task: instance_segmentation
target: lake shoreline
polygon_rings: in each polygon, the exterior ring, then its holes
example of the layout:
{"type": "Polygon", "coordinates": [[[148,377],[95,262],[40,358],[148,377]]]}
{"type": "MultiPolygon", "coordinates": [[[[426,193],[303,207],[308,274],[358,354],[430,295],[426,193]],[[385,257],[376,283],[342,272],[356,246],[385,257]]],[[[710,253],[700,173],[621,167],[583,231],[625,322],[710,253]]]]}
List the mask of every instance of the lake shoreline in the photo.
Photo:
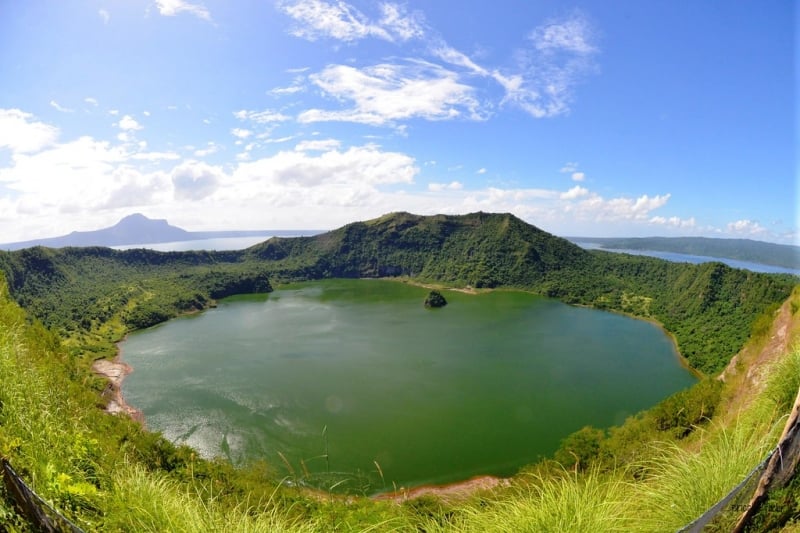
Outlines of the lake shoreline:
{"type": "MultiPolygon", "coordinates": [[[[369,499],[394,501],[398,503],[425,496],[432,496],[447,500],[456,500],[468,497],[476,492],[493,490],[498,487],[509,487],[514,476],[507,478],[486,474],[444,484],[426,484],[401,487],[394,491],[369,495],[369,499]]],[[[112,359],[97,359],[92,366],[92,371],[97,375],[108,379],[109,384],[102,394],[108,401],[105,411],[111,414],[125,413],[146,429],[144,415],[142,411],[126,403],[121,389],[125,377],[134,371],[133,367],[122,360],[123,352],[120,344],[127,339],[127,335],[116,344],[116,356],[112,359]]],[[[377,278],[387,281],[393,281],[422,288],[447,290],[472,295],[476,295],[507,290],[541,296],[522,289],[484,288],[478,289],[468,286],[462,288],[433,283],[426,283],[404,278],[377,278]]],[[[659,327],[671,340],[680,364],[693,374],[697,375],[679,351],[675,337],[654,319],[621,312],[614,313],[649,322],[659,327]]],[[[326,493],[327,497],[346,497],[342,495],[326,493]]],[[[179,315],[202,313],[205,309],[179,315]]],[[[312,494],[318,491],[309,488],[312,494]]]]}
{"type": "Polygon", "coordinates": [[[126,376],[133,372],[134,368],[122,360],[122,351],[119,343],[126,339],[122,338],[116,345],[116,356],[112,359],[98,359],[93,362],[91,369],[94,374],[107,380],[108,384],[100,396],[108,401],[103,411],[113,415],[124,414],[146,428],[144,416],[142,411],[126,403],[122,391],[122,384],[126,376]]]}

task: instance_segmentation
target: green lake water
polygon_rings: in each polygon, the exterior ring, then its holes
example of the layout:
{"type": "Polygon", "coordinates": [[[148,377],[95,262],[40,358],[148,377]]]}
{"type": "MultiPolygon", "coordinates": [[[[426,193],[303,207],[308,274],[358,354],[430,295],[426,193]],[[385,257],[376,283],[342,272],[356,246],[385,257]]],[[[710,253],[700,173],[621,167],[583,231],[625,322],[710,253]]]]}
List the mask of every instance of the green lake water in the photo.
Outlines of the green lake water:
{"type": "Polygon", "coordinates": [[[143,411],[149,429],[161,431],[167,439],[194,447],[205,456],[226,456],[238,465],[252,459],[266,459],[281,476],[322,488],[337,484],[339,490],[374,492],[431,483],[446,483],[484,474],[511,475],[524,465],[551,454],[566,435],[589,424],[602,428],[623,422],[626,417],[695,382],[695,378],[681,366],[671,340],[655,325],[615,314],[571,306],[522,292],[502,291],[473,295],[444,290],[449,305],[441,309],[424,309],[425,289],[396,282],[376,280],[330,280],[283,286],[271,294],[228,298],[213,309],[132,334],[122,345],[123,359],[135,368],[122,387],[127,402],[143,411]]]}

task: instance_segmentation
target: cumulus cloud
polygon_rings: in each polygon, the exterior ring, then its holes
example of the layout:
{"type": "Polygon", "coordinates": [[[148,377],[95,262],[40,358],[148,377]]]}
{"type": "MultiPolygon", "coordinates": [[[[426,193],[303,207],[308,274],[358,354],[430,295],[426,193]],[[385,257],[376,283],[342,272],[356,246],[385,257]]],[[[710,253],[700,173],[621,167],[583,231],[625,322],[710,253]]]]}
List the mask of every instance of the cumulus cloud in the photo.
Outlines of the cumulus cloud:
{"type": "Polygon", "coordinates": [[[420,14],[415,13],[409,14],[403,6],[386,2],[380,5],[380,17],[372,20],[359,10],[343,1],[331,2],[320,0],[294,0],[279,2],[278,7],[286,14],[293,18],[298,23],[291,31],[292,35],[312,41],[322,38],[329,38],[349,42],[371,37],[393,42],[403,41],[422,36],[424,32],[420,14]]]}
{"type": "Polygon", "coordinates": [[[231,134],[240,139],[244,139],[252,135],[253,132],[249,130],[240,128],[234,128],[232,129],[231,130],[231,134]]]}
{"type": "Polygon", "coordinates": [[[585,173],[581,172],[573,172],[571,176],[572,180],[578,182],[583,182],[585,179],[585,173]]]}
{"type": "Polygon", "coordinates": [[[194,4],[181,0],[155,0],[156,6],[160,14],[164,16],[175,16],[184,13],[188,13],[208,21],[211,21],[211,15],[207,8],[198,4],[194,4]]]}
{"type": "Polygon", "coordinates": [[[223,181],[224,173],[219,167],[209,165],[203,162],[193,161],[188,161],[172,169],[171,178],[174,189],[175,200],[200,200],[214,193],[223,181]]]}
{"type": "Polygon", "coordinates": [[[263,185],[274,185],[302,187],[313,187],[321,185],[371,185],[405,183],[412,183],[418,171],[413,159],[406,154],[383,151],[375,145],[357,146],[344,151],[330,150],[317,155],[311,155],[304,151],[282,151],[271,157],[252,162],[241,164],[235,173],[236,181],[246,181],[263,185]]]}
{"type": "Polygon", "coordinates": [[[576,186],[561,194],[560,197],[561,199],[570,200],[582,197],[588,195],[589,193],[588,189],[578,186],[576,186]]]}
{"type": "Polygon", "coordinates": [[[696,227],[696,219],[692,217],[685,219],[675,216],[669,217],[655,216],[650,219],[650,223],[671,228],[682,229],[692,229],[696,227]]]}
{"type": "Polygon", "coordinates": [[[60,131],[55,127],[36,120],[32,114],[24,112],[18,109],[0,109],[0,149],[6,148],[14,152],[26,153],[38,151],[54,143],[60,131]]]}
{"type": "Polygon", "coordinates": [[[0,169],[0,181],[6,188],[15,192],[19,202],[18,209],[24,206],[33,214],[51,213],[56,214],[65,211],[95,208],[104,204],[115,185],[109,177],[115,169],[123,165],[128,156],[125,151],[108,143],[85,136],[65,143],[55,144],[34,153],[15,153],[12,166],[0,169]]]}
{"type": "Polygon", "coordinates": [[[769,231],[766,228],[757,222],[747,219],[742,219],[727,224],[726,228],[729,233],[746,236],[757,236],[765,234],[769,231]]]}
{"type": "Polygon", "coordinates": [[[472,88],[459,82],[455,73],[430,63],[416,61],[405,64],[380,64],[361,69],[344,65],[333,65],[310,77],[311,81],[326,94],[338,101],[352,103],[350,108],[339,110],[310,109],[298,115],[299,122],[343,121],[377,125],[389,124],[401,119],[418,118],[437,120],[461,117],[473,120],[481,120],[484,116],[472,88]]]}
{"type": "Polygon", "coordinates": [[[476,171],[477,174],[485,174],[487,171],[487,169],[485,168],[481,168],[476,171]]]}
{"type": "Polygon", "coordinates": [[[144,129],[134,118],[129,115],[125,115],[117,124],[120,129],[124,131],[134,131],[144,129]]]}

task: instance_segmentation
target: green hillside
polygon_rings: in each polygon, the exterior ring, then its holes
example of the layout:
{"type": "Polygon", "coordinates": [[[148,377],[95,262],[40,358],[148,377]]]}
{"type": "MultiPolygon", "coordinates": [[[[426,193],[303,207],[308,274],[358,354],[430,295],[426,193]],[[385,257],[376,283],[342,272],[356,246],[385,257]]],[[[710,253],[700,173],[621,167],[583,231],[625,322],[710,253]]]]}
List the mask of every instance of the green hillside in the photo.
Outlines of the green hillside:
{"type": "Polygon", "coordinates": [[[106,248],[36,248],[0,253],[0,268],[5,272],[14,298],[47,326],[65,333],[75,332],[92,337],[110,323],[129,330],[148,326],[182,313],[202,309],[216,299],[236,293],[271,291],[270,282],[338,277],[393,277],[457,287],[521,289],[575,303],[657,320],[675,335],[682,353],[696,370],[710,374],[721,370],[747,338],[758,316],[787,297],[796,280],[790,276],[759,274],[730,268],[718,262],[696,265],[672,263],[656,259],[586,251],[564,239],[555,237],[509,214],[476,213],[460,216],[418,216],[405,213],[394,213],[370,221],[354,223],[313,237],[275,238],[240,252],[159,252],[144,250],[117,251],[106,248]]]}
{"type": "MultiPolygon", "coordinates": [[[[590,253],[506,214],[425,217],[396,213],[312,237],[273,239],[246,250],[231,252],[161,252],[99,248],[29,249],[0,254],[0,456],[8,459],[35,490],[87,531],[334,531],[644,531],[675,530],[694,519],[735,485],[772,447],[800,382],[800,350],[761,370],[761,377],[746,409],[732,414],[719,411],[741,396],[735,386],[710,378],[611,429],[586,428],[566,438],[553,460],[530,466],[502,488],[451,504],[429,496],[398,503],[302,491],[280,484],[267,464],[235,469],[227,462],[202,460],[189,448],[177,447],[124,417],[111,417],[101,411],[103,382],[88,371],[94,358],[114,355],[115,344],[128,331],[214,305],[214,300],[231,294],[269,291],[275,282],[332,277],[389,277],[447,287],[514,288],[658,321],[677,338],[681,351],[696,369],[715,375],[748,340],[759,347],[775,336],[775,311],[791,295],[796,278],[737,270],[718,263],[691,265],[599,251],[590,253]]],[[[0,488],[0,529],[30,531],[4,488],[0,488]]],[[[783,524],[800,513],[794,488],[780,506],[790,513],[768,518],[783,524]]],[[[799,293],[780,309],[789,318],[783,329],[798,330],[799,293]]]]}

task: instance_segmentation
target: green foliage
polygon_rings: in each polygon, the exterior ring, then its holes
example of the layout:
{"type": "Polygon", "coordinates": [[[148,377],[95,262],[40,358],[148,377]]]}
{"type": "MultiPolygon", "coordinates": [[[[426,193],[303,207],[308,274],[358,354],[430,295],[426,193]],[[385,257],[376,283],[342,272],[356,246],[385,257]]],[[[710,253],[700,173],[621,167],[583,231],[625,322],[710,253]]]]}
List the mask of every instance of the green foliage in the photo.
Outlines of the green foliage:
{"type": "Polygon", "coordinates": [[[431,290],[424,302],[425,307],[434,308],[439,308],[447,305],[447,301],[439,291],[431,290]]]}
{"type": "Polygon", "coordinates": [[[656,428],[660,431],[670,431],[678,438],[682,438],[692,432],[697,425],[711,420],[719,403],[723,386],[722,382],[718,380],[707,378],[690,388],[675,394],[662,401],[651,411],[656,428]]]}
{"type": "Polygon", "coordinates": [[[271,291],[270,278],[286,281],[341,277],[404,277],[456,286],[521,288],[569,302],[656,319],[674,334],[683,355],[699,371],[710,374],[720,371],[746,340],[757,318],[786,298],[797,280],[793,276],[757,274],[714,263],[698,265],[674,263],[646,257],[595,251],[590,253],[565,240],[553,236],[509,214],[476,213],[460,216],[417,216],[406,213],[394,213],[374,220],[350,224],[334,231],[310,237],[272,239],[243,251],[223,252],[157,252],[146,250],[115,251],[107,248],[67,248],[55,250],[40,247],[0,254],[0,270],[5,272],[15,299],[46,325],[70,336],[82,331],[94,337],[83,344],[87,351],[106,324],[119,324],[130,329],[144,328],[176,315],[205,308],[212,300],[239,293],[271,291]]]}
{"type": "Polygon", "coordinates": [[[563,439],[559,448],[554,455],[555,460],[562,464],[565,468],[572,469],[584,470],[592,464],[598,462],[603,451],[602,444],[606,436],[606,432],[600,429],[595,428],[587,426],[571,434],[567,438],[563,439]]]}

